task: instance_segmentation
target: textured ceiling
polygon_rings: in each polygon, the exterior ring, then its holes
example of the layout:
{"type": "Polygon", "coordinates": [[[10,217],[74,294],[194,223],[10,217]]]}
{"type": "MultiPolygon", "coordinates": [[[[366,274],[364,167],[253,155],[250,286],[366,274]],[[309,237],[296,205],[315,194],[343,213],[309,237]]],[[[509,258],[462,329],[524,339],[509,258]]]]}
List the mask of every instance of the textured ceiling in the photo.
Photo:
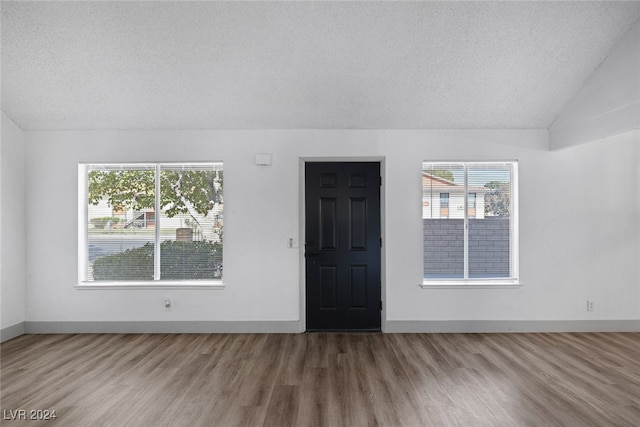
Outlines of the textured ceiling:
{"type": "Polygon", "coordinates": [[[608,53],[640,17],[640,2],[198,2],[2,2],[2,109],[25,130],[82,129],[123,129],[414,128],[547,128],[608,53]]]}

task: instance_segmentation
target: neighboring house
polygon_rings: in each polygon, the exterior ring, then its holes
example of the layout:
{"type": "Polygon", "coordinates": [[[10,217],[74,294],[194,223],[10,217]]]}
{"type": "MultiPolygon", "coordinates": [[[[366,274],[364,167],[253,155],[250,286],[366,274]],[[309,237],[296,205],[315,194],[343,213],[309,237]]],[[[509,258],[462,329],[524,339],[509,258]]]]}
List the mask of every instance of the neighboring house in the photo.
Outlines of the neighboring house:
{"type": "Polygon", "coordinates": [[[155,228],[155,212],[152,208],[147,208],[137,211],[131,209],[127,210],[122,209],[118,210],[114,208],[112,210],[112,216],[120,220],[117,225],[121,228],[155,228]]]}
{"type": "MultiPolygon", "coordinates": [[[[153,208],[146,208],[141,210],[125,209],[127,210],[116,209],[109,205],[106,199],[102,199],[97,205],[88,205],[88,228],[93,229],[97,228],[112,229],[136,229],[155,228],[156,222],[156,214],[153,208]],[[96,220],[102,218],[113,218],[113,222],[105,221],[100,221],[100,227],[96,227],[96,220]]],[[[168,231],[180,228],[192,228],[196,234],[207,240],[217,241],[220,238],[214,230],[219,230],[222,224],[223,218],[223,205],[219,204],[214,206],[206,217],[202,215],[195,213],[194,218],[200,226],[197,225],[193,218],[189,214],[176,216],[171,218],[161,215],[161,227],[163,235],[168,231]]]]}
{"type": "MultiPolygon", "coordinates": [[[[155,213],[153,209],[145,209],[138,211],[131,209],[116,209],[109,205],[106,199],[99,201],[98,205],[89,205],[88,214],[89,228],[96,228],[95,220],[97,219],[110,217],[115,219],[112,223],[112,228],[151,228],[155,227],[155,213]]],[[[168,224],[169,227],[175,224],[168,224]]]]}
{"type": "MultiPolygon", "coordinates": [[[[423,198],[423,219],[440,219],[438,218],[460,219],[464,219],[464,198],[465,190],[464,185],[458,184],[443,178],[423,172],[422,178],[423,198]]],[[[492,192],[492,188],[472,186],[468,186],[468,192],[469,196],[468,203],[468,217],[482,219],[485,215],[485,194],[492,192]]]]}

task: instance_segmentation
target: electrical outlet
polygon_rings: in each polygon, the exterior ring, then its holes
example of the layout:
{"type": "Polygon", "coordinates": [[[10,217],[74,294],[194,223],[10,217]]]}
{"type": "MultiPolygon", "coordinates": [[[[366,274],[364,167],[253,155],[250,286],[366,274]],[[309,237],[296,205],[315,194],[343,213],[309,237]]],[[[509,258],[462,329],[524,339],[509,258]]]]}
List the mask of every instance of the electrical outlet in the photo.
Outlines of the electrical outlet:
{"type": "Polygon", "coordinates": [[[164,298],[164,305],[165,311],[171,311],[173,310],[173,306],[172,301],[170,298],[166,298],[165,300],[164,298]]]}
{"type": "Polygon", "coordinates": [[[594,301],[590,300],[587,300],[587,311],[589,312],[593,312],[595,310],[594,305],[594,301]]]}

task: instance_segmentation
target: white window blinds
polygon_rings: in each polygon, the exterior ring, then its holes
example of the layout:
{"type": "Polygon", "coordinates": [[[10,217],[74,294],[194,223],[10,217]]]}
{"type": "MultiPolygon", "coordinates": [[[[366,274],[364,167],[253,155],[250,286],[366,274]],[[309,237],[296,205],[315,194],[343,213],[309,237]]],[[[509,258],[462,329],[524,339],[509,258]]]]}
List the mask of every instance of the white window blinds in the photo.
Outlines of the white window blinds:
{"type": "Polygon", "coordinates": [[[80,279],[85,282],[102,281],[112,281],[213,280],[222,278],[223,220],[223,172],[222,163],[199,163],[193,164],[95,164],[81,165],[87,190],[81,200],[86,210],[85,234],[86,247],[80,249],[85,255],[80,279]]]}
{"type": "Polygon", "coordinates": [[[422,171],[423,205],[423,278],[425,283],[431,281],[454,280],[517,279],[517,250],[516,241],[517,233],[516,206],[514,198],[517,167],[517,162],[424,162],[422,171]]]}

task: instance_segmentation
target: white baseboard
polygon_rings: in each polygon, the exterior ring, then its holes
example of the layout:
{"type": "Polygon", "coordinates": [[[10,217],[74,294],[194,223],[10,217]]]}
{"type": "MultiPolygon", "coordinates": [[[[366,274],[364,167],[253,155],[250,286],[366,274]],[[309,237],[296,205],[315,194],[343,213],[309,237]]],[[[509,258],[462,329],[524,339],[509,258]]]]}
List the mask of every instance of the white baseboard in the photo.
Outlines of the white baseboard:
{"type": "Polygon", "coordinates": [[[427,321],[386,321],[385,333],[501,333],[518,332],[522,333],[545,332],[640,332],[640,320],[636,319],[629,320],[568,320],[548,321],[478,320],[427,321]]]}
{"type": "MultiPolygon", "coordinates": [[[[0,330],[0,342],[4,342],[24,334],[110,333],[277,333],[299,333],[304,332],[299,321],[220,321],[138,322],[116,321],[94,322],[42,321],[27,321],[0,330]]],[[[566,321],[492,321],[488,320],[474,321],[469,320],[435,321],[386,321],[384,333],[496,333],[573,332],[640,332],[640,320],[632,319],[630,320],[588,320],[566,321]]]]}
{"type": "Polygon", "coordinates": [[[14,325],[0,330],[0,343],[4,342],[19,336],[25,334],[25,322],[21,322],[14,325]]]}
{"type": "Polygon", "coordinates": [[[25,325],[25,333],[32,334],[55,334],[78,333],[200,333],[297,333],[301,332],[299,321],[97,321],[81,322],[55,321],[51,322],[45,321],[27,321],[25,325]]]}

